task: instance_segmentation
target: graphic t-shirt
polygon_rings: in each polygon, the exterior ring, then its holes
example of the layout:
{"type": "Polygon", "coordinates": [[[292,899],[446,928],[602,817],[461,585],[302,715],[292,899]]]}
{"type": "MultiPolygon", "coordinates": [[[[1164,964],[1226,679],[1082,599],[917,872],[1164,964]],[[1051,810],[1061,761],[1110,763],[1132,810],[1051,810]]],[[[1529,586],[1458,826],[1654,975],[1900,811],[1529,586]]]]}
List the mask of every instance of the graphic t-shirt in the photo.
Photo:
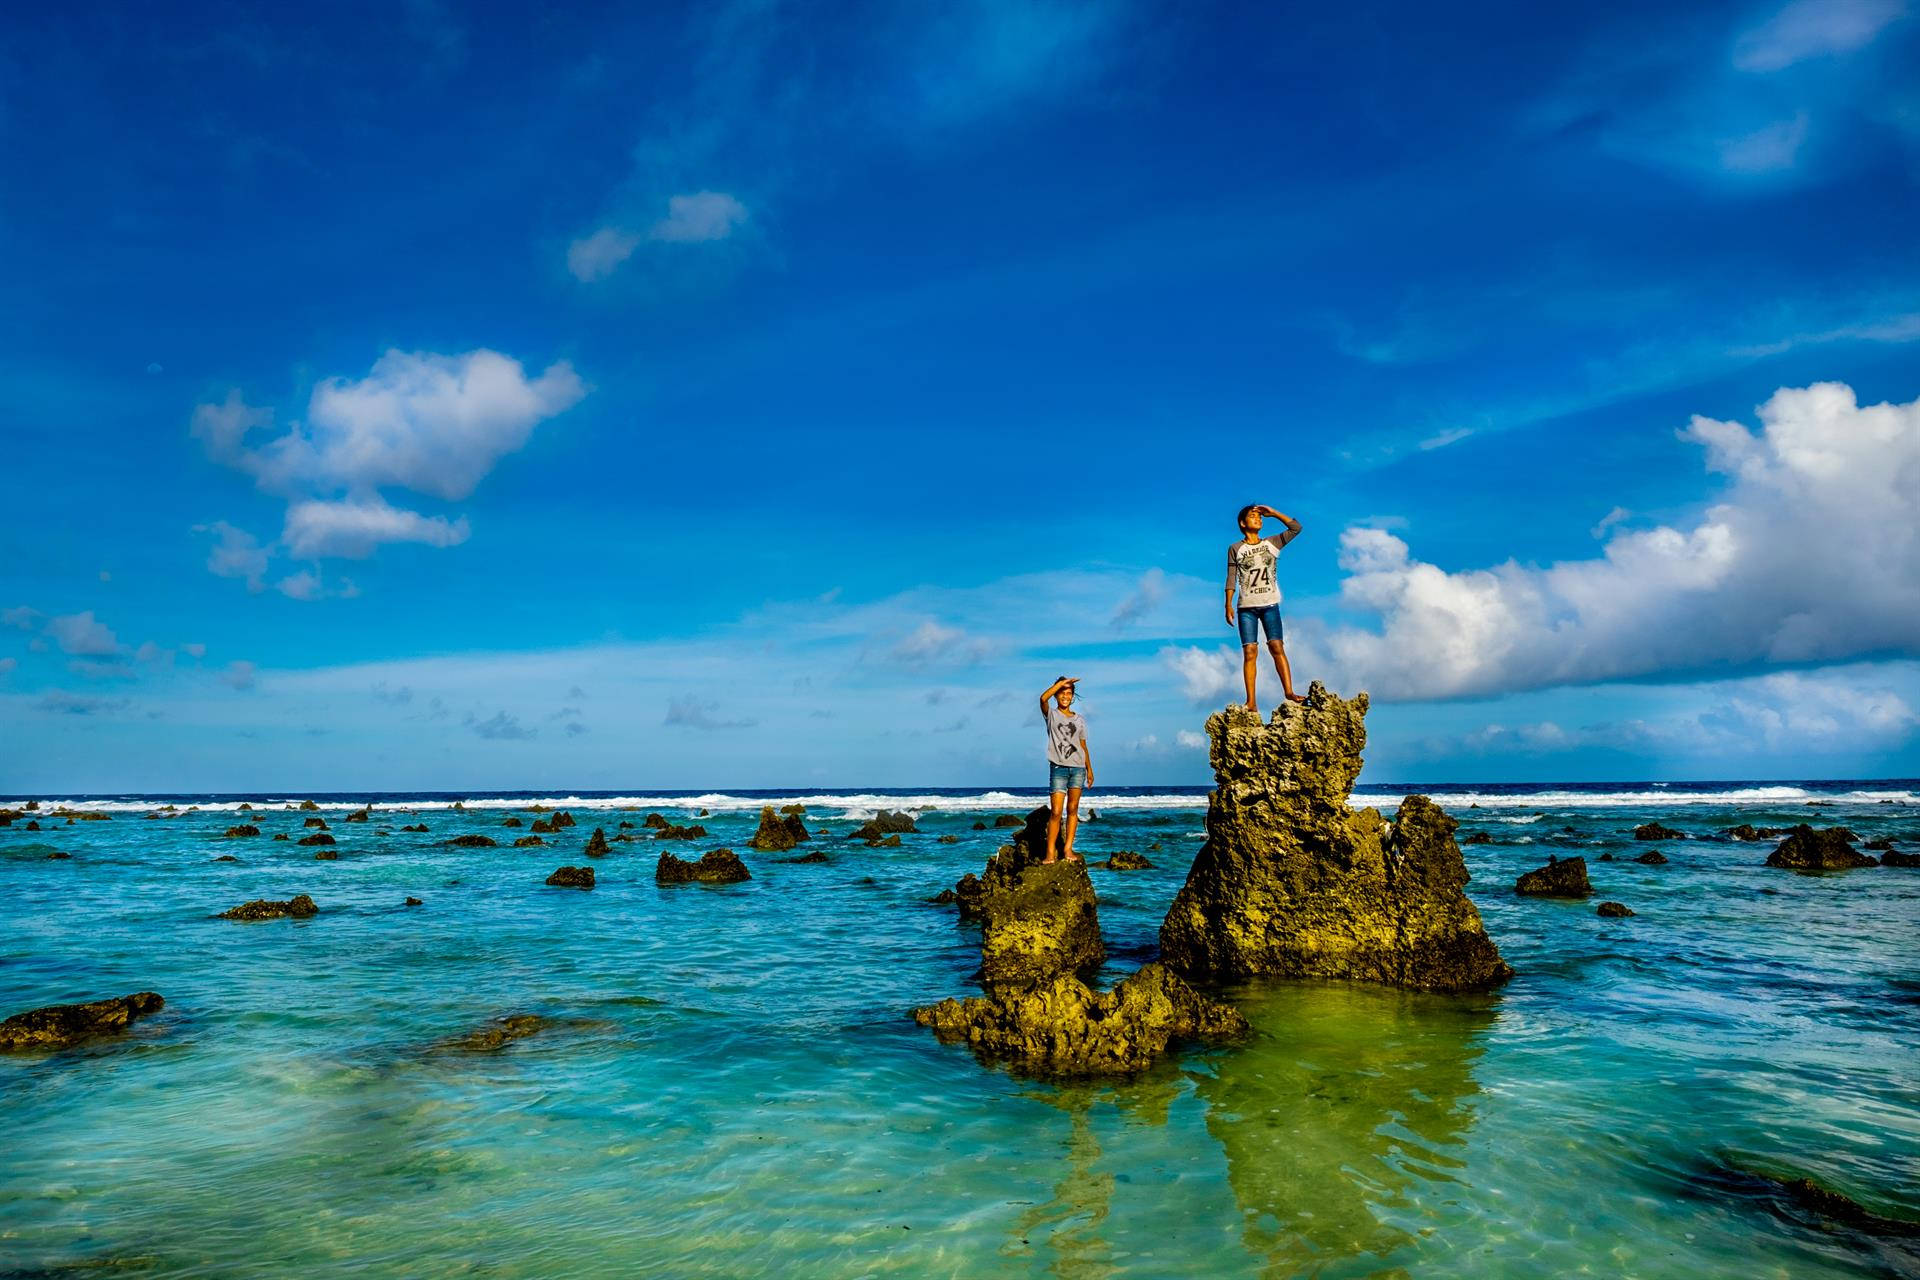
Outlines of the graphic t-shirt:
{"type": "Polygon", "coordinates": [[[1072,767],[1085,767],[1087,760],[1085,748],[1086,734],[1084,717],[1078,714],[1069,715],[1060,711],[1056,705],[1049,703],[1045,709],[1048,744],[1047,756],[1049,763],[1072,767]]]}
{"type": "Polygon", "coordinates": [[[1237,579],[1239,594],[1239,608],[1256,608],[1279,604],[1282,598],[1275,572],[1275,567],[1283,542],[1281,538],[1275,537],[1251,543],[1241,540],[1229,545],[1229,572],[1237,579]]]}

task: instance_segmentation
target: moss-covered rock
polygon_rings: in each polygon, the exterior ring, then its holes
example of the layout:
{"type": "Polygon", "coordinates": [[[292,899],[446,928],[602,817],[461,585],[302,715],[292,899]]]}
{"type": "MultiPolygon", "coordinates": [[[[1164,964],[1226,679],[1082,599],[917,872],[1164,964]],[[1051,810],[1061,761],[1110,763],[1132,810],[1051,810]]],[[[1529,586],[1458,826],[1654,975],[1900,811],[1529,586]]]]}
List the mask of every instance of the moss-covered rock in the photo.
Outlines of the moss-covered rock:
{"type": "Polygon", "coordinates": [[[1135,1074],[1151,1065],[1175,1040],[1231,1040],[1247,1034],[1247,1023],[1237,1011],[1201,995],[1163,966],[1153,963],[1106,992],[1096,992],[1071,973],[1059,973],[1043,984],[1009,993],[965,999],[949,999],[914,1011],[915,1021],[934,1030],[943,1043],[966,1043],[984,1063],[1005,1063],[1021,1073],[1047,1078],[1097,1077],[1135,1074]]]}
{"type": "Polygon", "coordinates": [[[751,873],[738,856],[729,849],[716,849],[709,852],[696,861],[683,860],[668,852],[662,852],[656,868],[656,882],[660,884],[697,883],[733,883],[751,879],[751,873]]]}
{"type": "Polygon", "coordinates": [[[224,838],[232,839],[258,837],[261,833],[260,827],[250,824],[243,824],[227,828],[224,834],[224,838]]]}
{"type": "Polygon", "coordinates": [[[1520,876],[1515,885],[1516,893],[1529,896],[1565,898],[1583,898],[1591,895],[1592,891],[1584,858],[1576,857],[1565,859],[1550,859],[1548,864],[1520,876]]]}
{"type": "Polygon", "coordinates": [[[1622,918],[1631,917],[1637,914],[1621,903],[1609,901],[1599,903],[1596,909],[1596,915],[1605,918],[1622,918]]]}
{"type": "Polygon", "coordinates": [[[158,993],[148,991],[105,1000],[43,1007],[13,1015],[0,1022],[0,1051],[64,1048],[95,1037],[123,1032],[137,1019],[159,1010],[165,1002],[158,993]]]}
{"type": "Polygon", "coordinates": [[[1876,859],[1854,849],[1850,842],[1852,833],[1843,828],[1816,829],[1804,823],[1794,828],[1768,857],[1765,866],[1807,871],[1841,870],[1878,865],[1876,859]]]}
{"type": "Polygon", "coordinates": [[[301,846],[333,846],[336,842],[335,837],[325,831],[319,831],[299,839],[296,843],[301,846]]]}
{"type": "Polygon", "coordinates": [[[799,808],[799,813],[782,810],[779,814],[770,806],[762,806],[758,828],[749,842],[751,848],[768,852],[784,852],[811,838],[803,818],[804,806],[789,806],[788,809],[799,808]]]}
{"type": "Polygon", "coordinates": [[[610,847],[604,829],[596,827],[590,836],[583,850],[584,855],[591,857],[598,857],[605,856],[610,853],[610,847]]]}
{"type": "Polygon", "coordinates": [[[1091,864],[1095,867],[1115,871],[1153,869],[1155,864],[1144,856],[1134,851],[1121,850],[1114,853],[1104,862],[1091,864]]]}
{"type": "Polygon", "coordinates": [[[1390,825],[1373,809],[1351,810],[1347,800],[1362,764],[1367,696],[1343,700],[1315,682],[1305,704],[1285,703],[1268,722],[1240,706],[1216,713],[1207,720],[1216,786],[1209,799],[1206,839],[1161,928],[1162,957],[1173,970],[1191,977],[1232,978],[1263,974],[1355,979],[1429,990],[1477,990],[1496,985],[1512,976],[1463,890],[1469,876],[1453,835],[1458,823],[1424,796],[1408,796],[1390,825]]]}
{"type": "Polygon", "coordinates": [[[561,866],[544,881],[549,886],[592,890],[595,885],[595,873],[592,867],[561,866]]]}
{"type": "Polygon", "coordinates": [[[879,841],[890,835],[915,833],[919,830],[912,815],[905,812],[895,812],[882,809],[871,819],[865,822],[850,834],[849,838],[873,842],[879,841]]]}

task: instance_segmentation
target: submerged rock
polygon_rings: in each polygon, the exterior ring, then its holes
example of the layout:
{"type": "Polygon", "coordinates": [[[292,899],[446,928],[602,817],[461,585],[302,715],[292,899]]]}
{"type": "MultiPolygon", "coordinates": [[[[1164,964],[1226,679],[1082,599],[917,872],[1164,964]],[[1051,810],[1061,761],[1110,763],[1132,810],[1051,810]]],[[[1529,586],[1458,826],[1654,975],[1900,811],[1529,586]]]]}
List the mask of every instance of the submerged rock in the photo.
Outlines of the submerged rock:
{"type": "Polygon", "coordinates": [[[778,860],[789,864],[816,864],[827,863],[832,860],[825,851],[817,849],[805,855],[787,859],[778,860]]]}
{"type": "Polygon", "coordinates": [[[1365,743],[1366,694],[1344,701],[1315,681],[1305,705],[1286,703],[1268,722],[1239,706],[1216,713],[1207,720],[1216,787],[1209,799],[1206,840],[1161,929],[1162,956],[1172,969],[1189,976],[1234,978],[1262,974],[1356,979],[1429,990],[1478,990],[1496,985],[1512,976],[1463,891],[1469,875],[1453,836],[1458,823],[1424,796],[1407,796],[1390,827],[1373,808],[1354,810],[1347,804],[1365,743]]]}
{"type": "Polygon", "coordinates": [[[589,838],[583,850],[584,855],[591,857],[598,857],[605,856],[610,853],[610,847],[604,829],[596,827],[589,838]]]}
{"type": "Polygon", "coordinates": [[[487,1025],[474,1031],[437,1042],[431,1049],[442,1052],[488,1052],[497,1050],[512,1042],[537,1034],[546,1026],[546,1020],[538,1015],[526,1014],[515,1014],[495,1018],[487,1025]]]}
{"type": "Polygon", "coordinates": [[[704,827],[697,824],[686,826],[668,824],[655,830],[655,839],[678,839],[687,840],[704,839],[708,833],[704,827]]]}
{"type": "Polygon", "coordinates": [[[224,834],[224,838],[232,839],[256,837],[261,834],[260,828],[251,824],[243,824],[227,828],[224,834]]]}
{"type": "Polygon", "coordinates": [[[64,1048],[95,1037],[123,1032],[137,1019],[157,1011],[165,1004],[159,993],[148,991],[110,999],[81,1003],[47,1006],[13,1015],[0,1022],[0,1051],[64,1048]]]}
{"type": "Polygon", "coordinates": [[[546,844],[544,837],[537,835],[526,835],[515,839],[512,846],[516,848],[535,847],[540,847],[546,844]]]}
{"type": "Polygon", "coordinates": [[[233,855],[228,854],[226,855],[221,855],[213,859],[213,861],[220,862],[238,862],[239,860],[233,855]]]}
{"type": "Polygon", "coordinates": [[[1651,850],[1632,859],[1636,863],[1646,865],[1665,865],[1670,861],[1660,850],[1651,850]]]}
{"type": "Polygon", "coordinates": [[[726,849],[717,849],[709,852],[696,861],[683,860],[668,852],[662,852],[656,868],[656,883],[663,884],[698,882],[705,883],[733,883],[751,879],[751,873],[737,855],[726,849]]]}
{"type": "Polygon", "coordinates": [[[1094,867],[1109,870],[1130,870],[1153,869],[1155,865],[1147,858],[1136,852],[1123,850],[1114,853],[1105,862],[1090,864],[1094,867]]]}
{"type": "Polygon", "coordinates": [[[1806,871],[1840,870],[1877,865],[1876,860],[1853,849],[1850,842],[1851,833],[1844,828],[1817,830],[1806,824],[1801,824],[1791,830],[1766,860],[1765,866],[1806,871]]]}
{"type": "Polygon", "coordinates": [[[1599,903],[1595,913],[1600,917],[1613,918],[1622,918],[1634,916],[1634,912],[1621,903],[1610,901],[1599,903]]]}
{"type": "Polygon", "coordinates": [[[291,836],[285,832],[277,832],[272,836],[272,840],[277,841],[291,841],[291,836]]]}
{"type": "Polygon", "coordinates": [[[1516,882],[1515,891],[1520,895],[1566,898],[1588,897],[1592,891],[1584,858],[1575,857],[1561,860],[1550,860],[1547,865],[1522,875],[1516,882]]]}
{"type": "Polygon", "coordinates": [[[1685,839],[1685,832],[1666,827],[1656,821],[1638,825],[1632,832],[1634,839],[1645,841],[1667,841],[1685,839]]]}
{"type": "Polygon", "coordinates": [[[402,826],[400,830],[404,832],[415,833],[425,833],[429,831],[429,827],[423,823],[402,826]]]}
{"type": "MultiPolygon", "coordinates": [[[[760,815],[759,826],[749,843],[750,847],[761,851],[784,852],[811,838],[801,814],[783,810],[777,815],[771,806],[763,806],[760,815]]],[[[788,809],[798,808],[803,814],[804,806],[789,806],[788,809]]]]}
{"type": "Polygon", "coordinates": [[[301,894],[288,900],[280,901],[261,899],[248,901],[221,913],[218,918],[240,921],[256,921],[281,918],[306,919],[318,914],[318,909],[309,895],[301,894]]]}
{"type": "Polygon", "coordinates": [[[1006,1063],[1022,1073],[1048,1078],[1098,1077],[1135,1074],[1151,1065],[1173,1041],[1186,1040],[1220,1041],[1239,1038],[1249,1031],[1245,1019],[1235,1010],[1203,996],[1162,965],[1152,963],[1106,992],[1097,994],[1075,975],[1061,972],[1044,984],[997,996],[950,999],[913,1011],[918,1024],[931,1028],[944,1043],[966,1043],[984,1063],[1006,1063]]]}
{"type": "Polygon", "coordinates": [[[551,886],[584,889],[592,889],[595,885],[595,871],[590,867],[561,866],[546,879],[545,883],[551,886]]]}
{"type": "Polygon", "coordinates": [[[463,834],[442,842],[445,846],[458,847],[497,847],[497,842],[490,837],[482,834],[463,834]]]}

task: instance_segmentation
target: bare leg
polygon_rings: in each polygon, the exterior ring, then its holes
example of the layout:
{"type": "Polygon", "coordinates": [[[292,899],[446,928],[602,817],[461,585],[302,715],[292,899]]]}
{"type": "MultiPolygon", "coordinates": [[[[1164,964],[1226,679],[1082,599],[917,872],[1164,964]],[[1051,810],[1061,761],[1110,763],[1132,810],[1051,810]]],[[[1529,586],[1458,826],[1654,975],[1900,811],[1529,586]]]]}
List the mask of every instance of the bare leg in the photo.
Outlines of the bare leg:
{"type": "Polygon", "coordinates": [[[1255,691],[1258,667],[1257,656],[1257,645],[1243,645],[1243,675],[1246,693],[1245,707],[1250,710],[1257,710],[1255,691]]]}
{"type": "MultiPolygon", "coordinates": [[[[1047,848],[1043,863],[1051,863],[1057,861],[1056,849],[1060,832],[1062,809],[1065,794],[1056,790],[1050,794],[1050,810],[1047,826],[1047,848]]],[[[1071,847],[1072,829],[1070,825],[1068,839],[1069,848],[1071,847]]]]}
{"type": "Polygon", "coordinates": [[[1294,691],[1291,679],[1290,666],[1284,650],[1283,642],[1276,640],[1269,640],[1268,646],[1277,672],[1281,681],[1285,698],[1290,701],[1304,703],[1306,699],[1294,691]]]}
{"type": "Polygon", "coordinates": [[[1066,796],[1066,809],[1065,834],[1063,856],[1066,860],[1073,861],[1079,860],[1079,856],[1075,850],[1074,844],[1078,821],[1078,806],[1082,791],[1076,787],[1069,790],[1066,796]]]}

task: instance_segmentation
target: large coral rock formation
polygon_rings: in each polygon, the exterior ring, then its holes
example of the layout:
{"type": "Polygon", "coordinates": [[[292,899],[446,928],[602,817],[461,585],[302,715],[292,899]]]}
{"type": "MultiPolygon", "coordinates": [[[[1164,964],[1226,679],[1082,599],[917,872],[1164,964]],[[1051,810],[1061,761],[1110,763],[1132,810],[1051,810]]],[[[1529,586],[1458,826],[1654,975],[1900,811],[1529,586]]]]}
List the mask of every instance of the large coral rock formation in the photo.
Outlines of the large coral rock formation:
{"type": "Polygon", "coordinates": [[[1842,828],[1816,829],[1803,823],[1793,829],[1768,857],[1765,866],[1806,871],[1838,870],[1878,865],[1874,857],[1857,852],[1850,843],[1851,833],[1842,828]]]}
{"type": "Polygon", "coordinates": [[[1161,928],[1163,960],[1187,977],[1239,977],[1262,974],[1358,979],[1420,989],[1456,991],[1489,988],[1512,976],[1463,891],[1469,875],[1453,836],[1458,823],[1424,796],[1408,796],[1389,826],[1373,808],[1352,810],[1347,800],[1361,768],[1367,695],[1344,701],[1315,681],[1304,704],[1284,704],[1269,723],[1240,706],[1216,713],[1207,720],[1216,786],[1209,799],[1206,839],[1161,928]]]}
{"type": "Polygon", "coordinates": [[[1050,1078],[1125,1075],[1145,1069],[1176,1039],[1227,1040],[1245,1035],[1248,1026],[1238,1011],[1202,996],[1160,964],[1150,964],[1105,993],[1095,992],[1074,975],[1062,972],[1043,985],[993,996],[946,1000],[914,1011],[915,1021],[934,1030],[944,1043],[966,1043],[983,1060],[1009,1063],[1024,1072],[1050,1078]]]}
{"type": "Polygon", "coordinates": [[[982,928],[982,983],[988,987],[1037,985],[1063,973],[1090,974],[1106,959],[1099,928],[1095,893],[1083,861],[1043,863],[1048,807],[1034,809],[1011,845],[1003,846],[991,857],[974,893],[962,903],[963,915],[980,921],[982,928]]]}
{"type": "Polygon", "coordinates": [[[724,884],[752,879],[751,873],[738,856],[725,848],[710,851],[696,861],[683,860],[668,852],[663,852],[656,867],[656,882],[663,885],[694,882],[724,884]]]}
{"type": "Polygon", "coordinates": [[[760,851],[781,852],[793,849],[798,843],[807,841],[811,838],[802,815],[804,806],[789,806],[777,815],[771,806],[763,806],[760,814],[759,825],[748,846],[760,851]],[[787,811],[795,808],[801,809],[798,813],[787,811]]]}
{"type": "Polygon", "coordinates": [[[0,1022],[0,1051],[63,1048],[94,1037],[124,1031],[135,1019],[161,1009],[165,1000],[157,993],[148,991],[115,998],[83,1003],[48,1006],[13,1015],[0,1022]]]}

